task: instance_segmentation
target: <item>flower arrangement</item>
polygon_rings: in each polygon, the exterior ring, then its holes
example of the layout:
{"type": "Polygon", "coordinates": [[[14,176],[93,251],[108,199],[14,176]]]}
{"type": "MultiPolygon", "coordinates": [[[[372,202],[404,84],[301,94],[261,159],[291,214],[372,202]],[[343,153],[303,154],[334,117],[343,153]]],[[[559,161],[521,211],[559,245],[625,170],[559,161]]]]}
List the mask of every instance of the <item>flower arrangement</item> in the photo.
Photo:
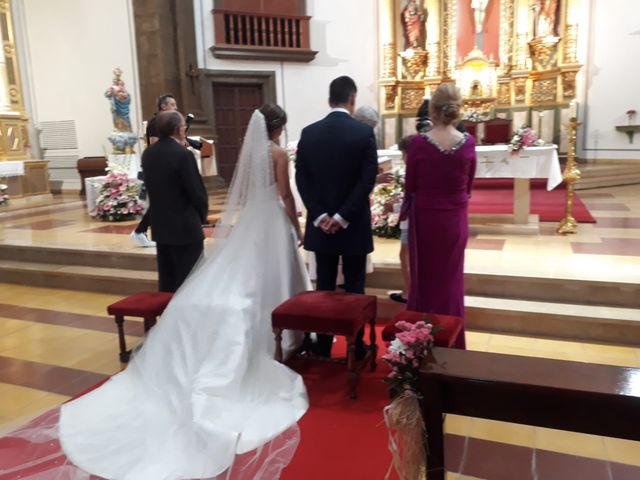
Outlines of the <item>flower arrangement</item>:
{"type": "Polygon", "coordinates": [[[137,180],[128,178],[127,174],[117,171],[110,171],[105,179],[95,206],[91,214],[93,218],[99,219],[105,221],[124,221],[133,219],[142,214],[143,208],[138,196],[139,192],[139,183],[137,180]]]}
{"type": "Polygon", "coordinates": [[[9,202],[9,195],[5,193],[8,188],[9,187],[5,184],[0,184],[0,206],[4,205],[6,206],[9,202]]]}
{"type": "Polygon", "coordinates": [[[420,404],[422,398],[417,390],[418,373],[434,341],[432,325],[422,321],[413,324],[404,321],[396,322],[396,326],[400,331],[388,346],[388,352],[382,357],[391,367],[391,372],[385,380],[391,384],[395,398],[384,410],[384,417],[389,433],[389,448],[393,456],[392,464],[401,479],[421,479],[425,468],[425,458],[426,432],[420,404]]]}
{"type": "Polygon", "coordinates": [[[474,110],[466,112],[462,115],[462,119],[474,122],[482,122],[486,120],[487,119],[486,115],[481,115],[478,111],[474,110]]]}
{"type": "Polygon", "coordinates": [[[396,322],[396,327],[400,330],[393,341],[389,343],[387,353],[382,357],[391,367],[391,371],[386,379],[392,386],[393,391],[402,392],[406,390],[416,391],[417,373],[433,343],[433,326],[422,320],[414,324],[404,321],[396,322]]]}
{"type": "Polygon", "coordinates": [[[521,150],[522,148],[534,146],[543,145],[544,141],[540,139],[532,128],[527,126],[523,126],[515,132],[512,137],[508,146],[510,152],[515,153],[521,150]]]}
{"type": "Polygon", "coordinates": [[[291,141],[293,142],[289,142],[286,146],[286,151],[288,155],[288,157],[291,162],[295,162],[296,158],[297,150],[297,141],[291,141]]]}
{"type": "Polygon", "coordinates": [[[404,167],[398,167],[391,172],[391,181],[385,183],[381,183],[375,186],[373,191],[371,211],[372,215],[372,228],[373,234],[383,238],[400,238],[400,215],[396,206],[401,204],[403,196],[404,186],[404,178],[405,172],[404,167]]]}

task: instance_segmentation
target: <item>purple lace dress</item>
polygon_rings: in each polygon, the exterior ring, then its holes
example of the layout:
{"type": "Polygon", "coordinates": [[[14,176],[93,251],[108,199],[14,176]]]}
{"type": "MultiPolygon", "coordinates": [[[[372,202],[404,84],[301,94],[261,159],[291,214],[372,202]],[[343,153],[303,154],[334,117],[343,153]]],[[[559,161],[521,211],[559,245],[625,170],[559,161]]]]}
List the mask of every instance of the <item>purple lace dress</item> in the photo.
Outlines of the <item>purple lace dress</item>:
{"type": "MultiPolygon", "coordinates": [[[[414,138],[408,149],[405,184],[405,195],[401,215],[409,219],[409,236],[411,285],[407,308],[408,310],[464,317],[464,253],[468,237],[468,216],[467,207],[476,167],[475,140],[466,133],[463,138],[449,150],[444,150],[426,135],[419,135],[414,138]]],[[[464,328],[454,344],[458,348],[465,348],[464,328]]]]}

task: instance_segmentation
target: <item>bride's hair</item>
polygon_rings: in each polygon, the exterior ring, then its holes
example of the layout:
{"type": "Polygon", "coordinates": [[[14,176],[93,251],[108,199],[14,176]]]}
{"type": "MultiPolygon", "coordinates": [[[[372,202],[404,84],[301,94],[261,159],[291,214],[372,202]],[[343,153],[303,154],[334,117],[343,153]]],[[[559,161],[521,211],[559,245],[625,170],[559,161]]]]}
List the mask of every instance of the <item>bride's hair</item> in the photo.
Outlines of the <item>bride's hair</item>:
{"type": "Polygon", "coordinates": [[[268,136],[271,137],[272,133],[285,125],[287,121],[287,116],[285,111],[279,106],[275,104],[268,104],[263,105],[259,110],[264,117],[267,130],[268,136]]]}

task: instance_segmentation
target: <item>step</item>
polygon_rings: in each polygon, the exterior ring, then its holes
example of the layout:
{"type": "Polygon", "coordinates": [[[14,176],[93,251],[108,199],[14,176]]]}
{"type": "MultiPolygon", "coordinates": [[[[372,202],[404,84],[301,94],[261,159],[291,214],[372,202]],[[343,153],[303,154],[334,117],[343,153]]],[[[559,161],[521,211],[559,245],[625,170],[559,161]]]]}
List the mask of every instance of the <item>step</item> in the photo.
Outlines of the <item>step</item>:
{"type": "Polygon", "coordinates": [[[610,187],[628,185],[640,184],[640,174],[635,174],[633,175],[617,176],[605,177],[583,178],[575,184],[575,189],[580,190],[610,187]]]}
{"type": "MultiPolygon", "coordinates": [[[[636,346],[640,345],[640,310],[636,309],[527,301],[471,296],[465,296],[465,325],[468,330],[495,333],[559,339],[599,342],[636,346]]],[[[378,296],[378,322],[389,322],[398,312],[406,310],[406,305],[391,301],[388,297],[388,291],[383,289],[367,288],[367,293],[378,296]]]]}
{"type": "MultiPolygon", "coordinates": [[[[627,308],[637,308],[640,304],[640,284],[595,280],[549,278],[503,274],[490,274],[471,272],[465,272],[465,295],[498,298],[591,305],[600,305],[627,308]]],[[[375,264],[373,273],[367,275],[367,287],[391,290],[398,290],[402,289],[403,282],[400,268],[389,264],[381,265],[375,264]]]]}
{"type": "Polygon", "coordinates": [[[2,282],[49,288],[61,288],[72,290],[128,295],[142,291],[157,291],[157,273],[145,270],[117,269],[90,266],[70,265],[3,260],[0,264],[0,278],[2,282]]]}
{"type": "Polygon", "coordinates": [[[63,247],[50,247],[27,245],[0,244],[0,260],[21,261],[39,263],[118,269],[156,271],[156,262],[155,249],[146,249],[140,248],[135,252],[128,252],[101,250],[91,250],[63,247]]]}
{"type": "Polygon", "coordinates": [[[465,296],[465,324],[470,330],[522,335],[527,336],[602,342],[635,346],[640,345],[640,309],[578,304],[540,302],[472,296],[465,296]]]}

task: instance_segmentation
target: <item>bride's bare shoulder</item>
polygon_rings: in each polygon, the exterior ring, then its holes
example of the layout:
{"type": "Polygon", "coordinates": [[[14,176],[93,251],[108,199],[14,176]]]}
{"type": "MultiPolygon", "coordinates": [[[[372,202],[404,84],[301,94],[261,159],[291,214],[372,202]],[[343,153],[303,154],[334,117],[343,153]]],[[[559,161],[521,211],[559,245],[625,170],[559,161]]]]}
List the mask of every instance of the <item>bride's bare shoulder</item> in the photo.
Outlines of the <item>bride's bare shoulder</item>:
{"type": "Polygon", "coordinates": [[[278,145],[271,142],[271,155],[274,161],[287,160],[288,160],[288,156],[286,150],[278,145]]]}

